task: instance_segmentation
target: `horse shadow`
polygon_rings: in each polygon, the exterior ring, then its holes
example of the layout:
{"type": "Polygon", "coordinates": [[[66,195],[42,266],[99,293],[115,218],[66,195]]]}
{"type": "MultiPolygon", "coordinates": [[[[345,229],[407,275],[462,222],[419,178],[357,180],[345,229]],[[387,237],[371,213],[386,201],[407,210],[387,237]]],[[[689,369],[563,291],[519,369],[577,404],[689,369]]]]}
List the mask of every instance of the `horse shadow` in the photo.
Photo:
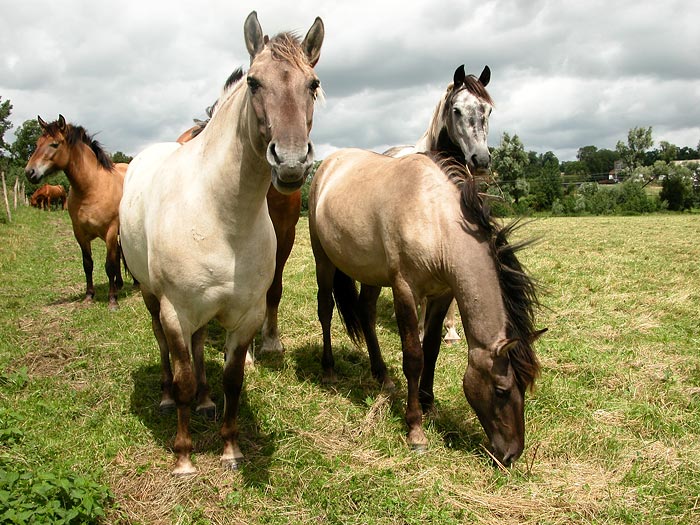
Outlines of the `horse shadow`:
{"type": "MultiPolygon", "coordinates": [[[[292,351],[296,376],[301,381],[306,381],[331,394],[344,397],[357,406],[367,408],[368,399],[373,399],[382,392],[381,386],[371,374],[368,356],[365,347],[359,348],[338,342],[334,346],[334,352],[336,379],[333,383],[324,382],[321,362],[322,346],[313,344],[301,346],[292,351]]],[[[469,453],[481,453],[485,435],[477,419],[468,417],[471,408],[462,396],[463,405],[457,407],[454,400],[434,400],[434,409],[429,413],[424,415],[424,427],[429,428],[440,435],[445,447],[469,453]]],[[[397,370],[389,364],[389,375],[397,386],[393,391],[388,392],[391,416],[401,420],[405,420],[406,400],[407,395],[405,377],[400,368],[397,370]]],[[[392,318],[388,313],[387,318],[392,318]]]]}
{"type": "MultiPolygon", "coordinates": [[[[66,305],[76,303],[83,303],[85,299],[85,292],[84,289],[80,292],[72,293],[49,302],[48,306],[53,306],[66,305]]],[[[94,285],[95,293],[91,303],[102,305],[109,305],[109,283],[102,283],[94,285]]],[[[140,293],[139,288],[131,283],[125,282],[123,287],[119,291],[117,299],[120,301],[140,293]]]]}
{"type": "MultiPolygon", "coordinates": [[[[130,399],[130,410],[149,430],[154,440],[162,447],[172,451],[177,425],[177,412],[174,410],[162,412],[159,407],[161,390],[160,385],[161,365],[149,363],[141,366],[132,372],[133,389],[130,399]]],[[[270,466],[276,447],[273,437],[263,432],[250,406],[244,383],[237,420],[240,432],[239,444],[246,457],[238,467],[246,485],[258,487],[268,486],[270,466]]],[[[191,410],[190,429],[193,444],[193,454],[204,454],[217,456],[222,453],[223,443],[219,433],[220,425],[220,418],[223,413],[224,397],[222,384],[223,370],[223,358],[217,359],[207,358],[205,362],[205,369],[211,389],[211,397],[216,405],[216,417],[212,419],[191,410]]]]}

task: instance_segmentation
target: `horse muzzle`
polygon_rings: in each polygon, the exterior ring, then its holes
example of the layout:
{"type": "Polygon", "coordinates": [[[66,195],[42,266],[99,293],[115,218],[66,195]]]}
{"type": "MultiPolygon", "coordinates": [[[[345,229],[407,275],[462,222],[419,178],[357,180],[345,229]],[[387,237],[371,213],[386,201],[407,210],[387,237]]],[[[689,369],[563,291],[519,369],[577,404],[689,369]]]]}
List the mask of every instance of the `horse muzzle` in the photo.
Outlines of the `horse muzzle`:
{"type": "Polygon", "coordinates": [[[40,173],[37,169],[33,168],[26,168],[25,171],[25,175],[30,182],[34,183],[38,183],[42,177],[44,173],[40,173]]]}
{"type": "Polygon", "coordinates": [[[271,167],[272,178],[272,182],[274,186],[280,193],[289,194],[301,188],[313,164],[314,156],[314,151],[313,144],[309,141],[304,148],[294,147],[283,147],[273,142],[268,145],[266,157],[271,167]]]}

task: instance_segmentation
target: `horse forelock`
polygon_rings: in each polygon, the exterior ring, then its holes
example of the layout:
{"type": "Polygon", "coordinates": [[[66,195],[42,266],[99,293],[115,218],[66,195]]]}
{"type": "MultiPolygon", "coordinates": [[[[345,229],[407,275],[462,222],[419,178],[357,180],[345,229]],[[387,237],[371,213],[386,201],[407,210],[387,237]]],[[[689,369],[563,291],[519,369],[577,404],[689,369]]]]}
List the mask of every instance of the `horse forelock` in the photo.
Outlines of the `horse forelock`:
{"type": "Polygon", "coordinates": [[[482,100],[493,106],[494,102],[484,85],[480,82],[478,78],[473,75],[467,75],[462,83],[456,90],[453,83],[448,86],[448,96],[451,100],[459,93],[464,90],[465,90],[482,100]]]}
{"type": "Polygon", "coordinates": [[[311,67],[308,58],[301,45],[301,39],[295,32],[282,32],[271,38],[268,45],[274,59],[286,61],[299,68],[311,67]]]}
{"type": "Polygon", "coordinates": [[[508,353],[519,386],[523,391],[533,385],[540,372],[540,365],[532,345],[532,336],[535,324],[535,309],[539,306],[538,287],[534,279],[530,276],[517,258],[518,251],[531,244],[534,240],[527,240],[513,244],[509,242],[509,236],[523,224],[518,219],[504,226],[492,216],[488,203],[479,195],[477,181],[469,172],[467,168],[449,157],[430,155],[452,183],[461,189],[461,204],[464,220],[478,227],[489,241],[490,249],[496,264],[502,300],[506,311],[507,321],[507,338],[518,339],[518,343],[508,353]]]}

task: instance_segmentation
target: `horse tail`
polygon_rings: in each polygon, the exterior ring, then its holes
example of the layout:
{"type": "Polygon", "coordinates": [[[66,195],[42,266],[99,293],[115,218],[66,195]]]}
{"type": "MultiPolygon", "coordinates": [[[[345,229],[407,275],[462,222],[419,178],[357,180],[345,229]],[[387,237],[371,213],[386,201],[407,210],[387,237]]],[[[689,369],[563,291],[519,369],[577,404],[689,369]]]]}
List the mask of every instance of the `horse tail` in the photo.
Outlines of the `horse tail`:
{"type": "Polygon", "coordinates": [[[121,260],[124,271],[125,277],[130,277],[133,281],[134,287],[138,287],[139,284],[137,279],[134,277],[133,273],[129,270],[125,256],[122,248],[120,236],[118,232],[117,241],[117,246],[119,251],[119,255],[121,260]]]}
{"type": "Polygon", "coordinates": [[[357,313],[359,299],[355,281],[346,274],[336,269],[333,282],[333,293],[338,310],[342,321],[350,338],[355,344],[360,345],[364,340],[364,336],[359,317],[357,313]]]}

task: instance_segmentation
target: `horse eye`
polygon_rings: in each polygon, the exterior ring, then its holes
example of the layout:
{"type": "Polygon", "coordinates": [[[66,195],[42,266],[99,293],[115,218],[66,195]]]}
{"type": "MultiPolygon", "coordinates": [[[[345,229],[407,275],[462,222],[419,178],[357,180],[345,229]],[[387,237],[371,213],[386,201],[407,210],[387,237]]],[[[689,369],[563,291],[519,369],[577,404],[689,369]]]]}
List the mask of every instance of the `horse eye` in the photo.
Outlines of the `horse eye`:
{"type": "Polygon", "coordinates": [[[499,388],[501,387],[496,387],[495,389],[495,393],[497,397],[504,399],[508,397],[510,392],[509,389],[499,388]]]}
{"type": "Polygon", "coordinates": [[[252,77],[247,77],[247,83],[250,90],[254,95],[261,86],[260,82],[256,79],[252,77]]]}
{"type": "Polygon", "coordinates": [[[315,93],[318,89],[320,86],[320,80],[316,79],[312,80],[309,86],[310,91],[313,93],[315,93]]]}
{"type": "Polygon", "coordinates": [[[453,110],[454,114],[458,117],[462,116],[460,115],[462,114],[460,109],[456,107],[454,107],[453,110]]]}
{"type": "Polygon", "coordinates": [[[54,142],[50,144],[50,147],[56,149],[59,147],[59,143],[58,142],[54,142]]]}

